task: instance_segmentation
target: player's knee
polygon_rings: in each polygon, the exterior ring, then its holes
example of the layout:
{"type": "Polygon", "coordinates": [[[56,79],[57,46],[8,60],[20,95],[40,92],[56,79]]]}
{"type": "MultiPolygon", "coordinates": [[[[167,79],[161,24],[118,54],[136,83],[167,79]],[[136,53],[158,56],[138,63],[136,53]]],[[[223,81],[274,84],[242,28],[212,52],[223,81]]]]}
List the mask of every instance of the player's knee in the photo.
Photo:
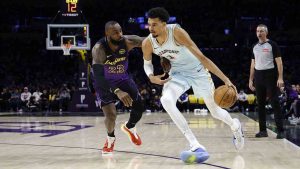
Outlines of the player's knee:
{"type": "Polygon", "coordinates": [[[215,110],[214,108],[212,112],[211,110],[211,113],[212,117],[213,117],[220,120],[224,119],[224,114],[225,116],[224,112],[225,110],[220,107],[216,107],[215,110]]]}
{"type": "MultiPolygon", "coordinates": [[[[168,95],[164,95],[160,98],[161,104],[164,106],[162,107],[166,107],[168,105],[172,105],[174,103],[174,99],[173,99],[169,97],[166,96],[168,95]]],[[[175,103],[176,105],[176,102],[175,103]]]]}
{"type": "Polygon", "coordinates": [[[211,114],[215,119],[216,117],[217,115],[218,117],[218,109],[221,109],[215,102],[213,99],[207,99],[206,98],[205,103],[211,114]]]}
{"type": "Polygon", "coordinates": [[[217,104],[216,104],[214,99],[212,98],[204,98],[204,101],[207,107],[211,109],[218,107],[217,104]]]}
{"type": "Polygon", "coordinates": [[[117,116],[116,113],[106,113],[105,118],[105,120],[110,121],[115,121],[117,116]]]}

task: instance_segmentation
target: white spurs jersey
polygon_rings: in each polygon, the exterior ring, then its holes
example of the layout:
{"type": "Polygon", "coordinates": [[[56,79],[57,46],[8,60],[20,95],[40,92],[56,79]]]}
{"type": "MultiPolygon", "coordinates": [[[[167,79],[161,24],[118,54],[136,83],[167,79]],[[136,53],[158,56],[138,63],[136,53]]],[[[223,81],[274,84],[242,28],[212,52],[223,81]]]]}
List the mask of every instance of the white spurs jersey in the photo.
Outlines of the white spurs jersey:
{"type": "Polygon", "coordinates": [[[162,45],[159,45],[156,39],[150,34],[148,37],[152,45],[153,51],[153,53],[161,57],[165,57],[169,60],[171,64],[171,68],[170,73],[182,73],[186,72],[189,75],[199,74],[200,70],[201,72],[206,71],[203,67],[202,63],[192,54],[188,48],[182,45],[180,45],[176,44],[173,33],[175,27],[180,26],[176,24],[168,24],[167,26],[167,30],[168,34],[167,39],[162,45]]]}

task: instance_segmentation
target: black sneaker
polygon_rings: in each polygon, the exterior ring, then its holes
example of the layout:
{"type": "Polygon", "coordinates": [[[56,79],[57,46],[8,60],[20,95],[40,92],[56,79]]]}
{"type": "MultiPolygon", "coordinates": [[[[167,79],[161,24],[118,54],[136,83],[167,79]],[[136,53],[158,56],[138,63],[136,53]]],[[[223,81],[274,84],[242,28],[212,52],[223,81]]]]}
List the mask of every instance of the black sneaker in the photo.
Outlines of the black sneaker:
{"type": "Polygon", "coordinates": [[[284,132],[282,131],[283,132],[278,132],[278,133],[276,137],[276,139],[281,139],[285,138],[284,132]]]}
{"type": "Polygon", "coordinates": [[[268,135],[267,131],[261,131],[259,132],[254,136],[258,138],[264,137],[268,137],[268,135]]]}

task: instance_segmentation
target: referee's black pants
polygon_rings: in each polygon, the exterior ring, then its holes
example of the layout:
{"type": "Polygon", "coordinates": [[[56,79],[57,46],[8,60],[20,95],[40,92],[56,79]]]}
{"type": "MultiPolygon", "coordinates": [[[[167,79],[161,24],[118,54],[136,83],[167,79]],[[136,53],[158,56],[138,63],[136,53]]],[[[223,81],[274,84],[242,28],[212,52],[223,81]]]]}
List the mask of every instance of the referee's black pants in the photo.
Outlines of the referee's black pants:
{"type": "Polygon", "coordinates": [[[277,131],[280,132],[284,131],[283,126],[283,115],[280,108],[279,99],[278,97],[279,89],[277,86],[277,73],[276,69],[270,69],[266,70],[255,70],[255,84],[257,100],[258,104],[259,122],[260,131],[266,131],[266,107],[265,109],[266,103],[266,97],[270,98],[268,99],[271,103],[274,112],[275,122],[277,127],[277,131]]]}

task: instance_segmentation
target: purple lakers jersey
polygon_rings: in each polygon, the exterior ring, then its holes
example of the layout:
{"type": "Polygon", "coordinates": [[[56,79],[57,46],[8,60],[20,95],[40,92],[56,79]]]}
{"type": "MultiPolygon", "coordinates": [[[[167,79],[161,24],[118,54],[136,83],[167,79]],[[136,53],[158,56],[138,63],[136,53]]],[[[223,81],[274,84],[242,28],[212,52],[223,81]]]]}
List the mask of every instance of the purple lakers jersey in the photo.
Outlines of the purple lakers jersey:
{"type": "Polygon", "coordinates": [[[106,60],[104,63],[104,72],[105,78],[111,82],[118,82],[121,80],[129,79],[129,76],[127,72],[128,66],[128,50],[126,44],[125,39],[124,39],[120,42],[119,47],[116,51],[112,51],[107,42],[106,38],[102,38],[96,43],[100,43],[104,48],[106,56],[106,60]]]}

